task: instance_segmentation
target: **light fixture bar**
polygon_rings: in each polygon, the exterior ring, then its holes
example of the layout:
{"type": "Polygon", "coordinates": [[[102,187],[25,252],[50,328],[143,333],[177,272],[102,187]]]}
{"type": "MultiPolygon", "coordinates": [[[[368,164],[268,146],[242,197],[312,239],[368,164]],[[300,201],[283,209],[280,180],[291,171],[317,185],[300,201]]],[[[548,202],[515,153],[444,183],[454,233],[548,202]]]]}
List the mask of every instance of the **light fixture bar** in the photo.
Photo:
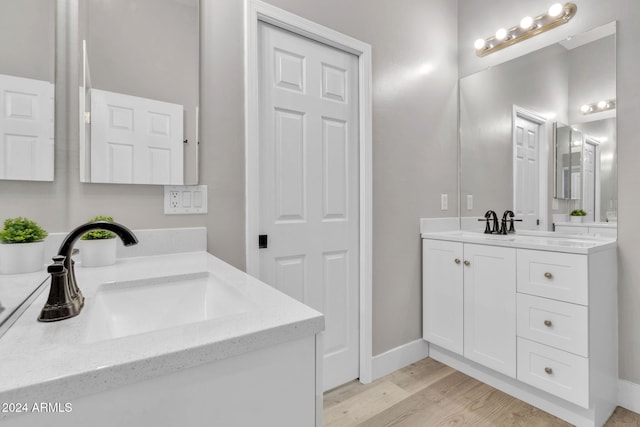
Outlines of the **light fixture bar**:
{"type": "Polygon", "coordinates": [[[512,27],[507,30],[500,28],[495,35],[484,39],[477,39],[474,45],[477,55],[482,57],[542,33],[566,23],[574,17],[577,11],[577,6],[573,3],[566,3],[562,5],[558,3],[551,6],[547,13],[538,16],[534,18],[526,17],[521,20],[520,24],[512,27]]]}
{"type": "Polygon", "coordinates": [[[610,100],[605,100],[584,105],[580,108],[580,112],[584,115],[596,113],[611,110],[616,108],[616,99],[608,99],[610,100]]]}

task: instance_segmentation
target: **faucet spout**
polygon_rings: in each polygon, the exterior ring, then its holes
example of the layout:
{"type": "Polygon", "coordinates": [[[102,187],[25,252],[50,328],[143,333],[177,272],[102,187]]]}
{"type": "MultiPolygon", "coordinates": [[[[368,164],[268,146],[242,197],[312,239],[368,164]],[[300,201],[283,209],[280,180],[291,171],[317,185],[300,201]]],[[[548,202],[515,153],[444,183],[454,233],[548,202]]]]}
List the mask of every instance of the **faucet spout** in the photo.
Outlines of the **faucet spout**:
{"type": "Polygon", "coordinates": [[[123,225],[114,222],[104,221],[95,221],[78,226],[65,237],[58,251],[58,255],[53,258],[54,263],[48,267],[48,271],[51,275],[51,285],[48,299],[38,318],[39,321],[48,322],[66,319],[78,315],[84,305],[84,297],[78,287],[75,276],[74,263],[72,259],[73,247],[79,238],[87,232],[92,230],[101,229],[113,232],[120,238],[125,246],[135,245],[139,242],[133,232],[123,225]]]}

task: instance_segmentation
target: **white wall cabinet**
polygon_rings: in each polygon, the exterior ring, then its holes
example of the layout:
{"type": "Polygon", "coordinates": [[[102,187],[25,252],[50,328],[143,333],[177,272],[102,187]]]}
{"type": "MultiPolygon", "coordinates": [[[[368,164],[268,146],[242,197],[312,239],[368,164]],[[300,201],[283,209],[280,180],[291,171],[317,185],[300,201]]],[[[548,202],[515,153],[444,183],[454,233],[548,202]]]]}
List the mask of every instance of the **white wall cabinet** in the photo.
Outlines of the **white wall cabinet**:
{"type": "Polygon", "coordinates": [[[453,234],[452,240],[423,237],[423,338],[435,345],[430,352],[432,357],[579,426],[601,426],[617,405],[617,278],[615,242],[603,240],[600,247],[558,250],[540,250],[541,243],[530,238],[528,242],[534,250],[512,238],[513,243],[488,241],[479,245],[477,236],[471,243],[464,241],[461,233],[453,234]]]}
{"type": "Polygon", "coordinates": [[[423,274],[423,335],[424,339],[511,377],[516,377],[516,350],[515,249],[426,239],[423,242],[424,269],[423,274]]]}

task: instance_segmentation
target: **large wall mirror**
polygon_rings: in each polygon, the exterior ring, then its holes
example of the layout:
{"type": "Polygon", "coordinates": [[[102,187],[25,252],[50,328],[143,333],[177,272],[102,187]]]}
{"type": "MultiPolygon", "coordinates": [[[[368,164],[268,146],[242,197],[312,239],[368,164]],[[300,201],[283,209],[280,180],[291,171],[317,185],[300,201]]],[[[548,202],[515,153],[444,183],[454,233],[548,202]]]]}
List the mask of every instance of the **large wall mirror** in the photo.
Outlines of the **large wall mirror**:
{"type": "Polygon", "coordinates": [[[176,185],[197,183],[199,79],[199,0],[87,0],[79,2],[79,28],[82,86],[80,90],[80,173],[82,182],[132,184],[167,184],[176,185]]]}
{"type": "Polygon", "coordinates": [[[54,124],[55,28],[56,0],[1,0],[0,5],[0,179],[32,181],[54,181],[54,124]]]}
{"type": "Polygon", "coordinates": [[[614,222],[617,218],[616,90],[615,22],[606,25],[461,79],[460,84],[460,207],[462,228],[478,228],[477,218],[489,210],[500,212],[510,209],[521,219],[520,229],[552,231],[554,223],[574,210],[583,210],[588,214],[581,220],[590,223],[614,222]]]}

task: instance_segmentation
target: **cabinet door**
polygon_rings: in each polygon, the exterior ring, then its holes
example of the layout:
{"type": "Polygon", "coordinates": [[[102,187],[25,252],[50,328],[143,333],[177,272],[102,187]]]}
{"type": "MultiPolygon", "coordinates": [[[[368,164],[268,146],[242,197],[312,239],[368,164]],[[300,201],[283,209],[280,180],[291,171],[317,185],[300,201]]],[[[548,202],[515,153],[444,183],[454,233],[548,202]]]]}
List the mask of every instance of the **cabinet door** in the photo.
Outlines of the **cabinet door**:
{"type": "Polygon", "coordinates": [[[464,244],[464,356],[481,364],[504,374],[516,378],[516,250],[511,248],[464,244]]]}
{"type": "Polygon", "coordinates": [[[462,261],[463,243],[424,239],[423,244],[423,338],[432,343],[459,354],[463,355],[463,265],[462,261]]]}

